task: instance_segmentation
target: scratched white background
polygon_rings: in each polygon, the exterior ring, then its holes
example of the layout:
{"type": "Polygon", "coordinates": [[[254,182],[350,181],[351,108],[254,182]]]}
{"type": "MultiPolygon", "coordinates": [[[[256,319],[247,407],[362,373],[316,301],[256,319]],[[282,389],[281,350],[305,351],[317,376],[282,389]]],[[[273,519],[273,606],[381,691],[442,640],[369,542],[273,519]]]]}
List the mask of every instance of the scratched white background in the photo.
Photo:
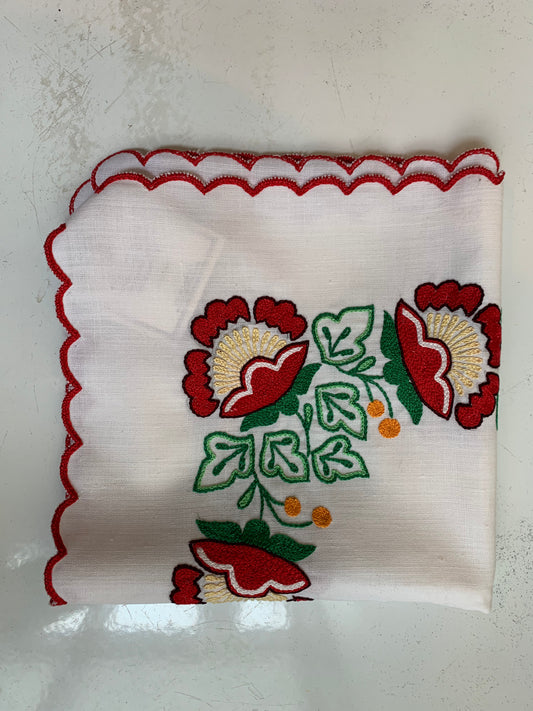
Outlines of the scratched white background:
{"type": "Polygon", "coordinates": [[[355,709],[407,711],[533,709],[533,614],[532,413],[533,331],[531,324],[533,239],[533,7],[530,0],[358,0],[200,0],[64,0],[3,0],[0,7],[1,139],[0,342],[1,571],[0,704],[1,711],[182,710],[312,710],[355,709]],[[63,493],[56,473],[65,435],[58,415],[64,387],[56,352],[65,335],[54,314],[53,298],[57,283],[43,260],[42,245],[47,233],[65,219],[68,198],[98,160],[119,148],[171,146],[262,151],[386,152],[391,153],[437,152],[450,159],[469,146],[488,145],[498,152],[505,170],[504,261],[504,361],[499,433],[498,564],[493,613],[489,616],[430,606],[362,603],[279,606],[255,602],[202,609],[197,617],[171,606],[49,607],[42,585],[42,568],[53,550],[48,521],[63,493]]]}

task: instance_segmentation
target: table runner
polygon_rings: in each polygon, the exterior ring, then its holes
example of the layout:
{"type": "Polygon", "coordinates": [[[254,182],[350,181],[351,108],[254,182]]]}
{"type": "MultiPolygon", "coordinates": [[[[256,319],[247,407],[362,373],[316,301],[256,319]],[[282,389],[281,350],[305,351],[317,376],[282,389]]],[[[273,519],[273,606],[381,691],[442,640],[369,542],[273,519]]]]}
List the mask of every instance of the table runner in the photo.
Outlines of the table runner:
{"type": "Polygon", "coordinates": [[[60,472],[67,493],[51,525],[58,551],[46,567],[45,582],[52,604],[162,602],[197,604],[253,598],[294,601],[370,599],[427,601],[487,611],[490,607],[494,560],[494,485],[500,327],[501,174],[496,156],[488,150],[469,151],[450,163],[436,157],[260,156],[163,150],[148,154],[121,152],[100,163],[72,198],[68,222],[50,235],[45,248],[51,267],[63,282],[57,297],[58,315],[70,333],[60,353],[68,388],[62,412],[68,435],[60,472]]]}

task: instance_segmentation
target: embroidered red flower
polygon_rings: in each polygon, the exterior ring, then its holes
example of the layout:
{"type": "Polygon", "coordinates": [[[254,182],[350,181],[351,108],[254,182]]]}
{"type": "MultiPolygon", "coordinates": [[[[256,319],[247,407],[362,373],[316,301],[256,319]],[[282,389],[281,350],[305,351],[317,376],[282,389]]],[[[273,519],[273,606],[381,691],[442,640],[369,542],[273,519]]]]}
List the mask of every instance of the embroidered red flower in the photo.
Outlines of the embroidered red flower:
{"type": "MultiPolygon", "coordinates": [[[[211,574],[205,575],[202,586],[205,602],[225,602],[240,598],[261,598],[269,600],[286,600],[288,594],[300,592],[310,586],[310,581],[304,572],[294,563],[258,547],[246,544],[234,544],[211,540],[204,539],[191,542],[190,547],[195,561],[211,574]]],[[[200,587],[197,582],[201,577],[201,571],[191,566],[181,565],[174,568],[173,581],[175,587],[170,597],[171,601],[180,604],[203,603],[199,597],[200,587]]]]}
{"type": "Polygon", "coordinates": [[[220,405],[220,417],[242,417],[272,404],[279,400],[291,387],[306,358],[309,342],[305,341],[294,342],[303,335],[307,327],[307,321],[297,313],[295,305],[289,301],[277,301],[267,296],[259,297],[254,304],[252,320],[247,302],[242,297],[234,296],[227,301],[215,300],[206,305],[204,314],[195,318],[191,324],[191,332],[196,341],[209,350],[190,350],[185,357],[186,375],[183,380],[183,389],[189,398],[190,408],[197,416],[207,417],[215,412],[220,405]],[[240,319],[245,325],[234,327],[240,319]]]}
{"type": "Polygon", "coordinates": [[[402,300],[397,304],[395,322],[401,353],[406,370],[421,400],[434,412],[441,417],[449,420],[455,401],[455,418],[462,427],[469,429],[478,427],[484,418],[492,414],[495,408],[499,384],[498,374],[486,370],[500,366],[501,316],[498,305],[489,304],[480,310],[484,295],[482,288],[475,284],[460,285],[450,280],[437,285],[427,282],[415,290],[415,302],[424,317],[402,300]]]}

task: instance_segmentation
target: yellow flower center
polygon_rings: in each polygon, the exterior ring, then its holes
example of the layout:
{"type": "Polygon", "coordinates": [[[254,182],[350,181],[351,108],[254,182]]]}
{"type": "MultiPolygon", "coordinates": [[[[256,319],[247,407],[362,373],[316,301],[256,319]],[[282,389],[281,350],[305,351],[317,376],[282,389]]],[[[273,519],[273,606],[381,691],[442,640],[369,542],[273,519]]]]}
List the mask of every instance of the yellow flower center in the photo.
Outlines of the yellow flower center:
{"type": "Polygon", "coordinates": [[[482,364],[483,360],[480,356],[481,351],[478,334],[472,325],[465,320],[460,321],[459,316],[455,315],[428,312],[427,317],[427,333],[430,338],[441,340],[447,347],[451,356],[451,367],[447,374],[459,396],[464,395],[464,388],[472,388],[480,380],[482,373],[482,364]]]}
{"type": "Polygon", "coordinates": [[[272,358],[276,352],[286,345],[286,341],[268,331],[262,333],[256,326],[251,329],[247,326],[243,326],[240,330],[236,329],[230,334],[226,334],[218,344],[213,361],[213,379],[216,391],[220,396],[241,386],[241,371],[248,362],[258,356],[272,358]]]}

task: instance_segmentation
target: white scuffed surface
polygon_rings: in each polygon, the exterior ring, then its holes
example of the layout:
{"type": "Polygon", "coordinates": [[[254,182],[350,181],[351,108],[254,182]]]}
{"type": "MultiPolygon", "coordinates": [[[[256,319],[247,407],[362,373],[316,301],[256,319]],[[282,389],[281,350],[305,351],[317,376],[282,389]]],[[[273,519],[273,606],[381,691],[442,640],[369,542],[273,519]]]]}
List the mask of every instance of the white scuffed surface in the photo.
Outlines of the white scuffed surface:
{"type": "Polygon", "coordinates": [[[533,709],[532,646],[533,555],[531,417],[533,335],[529,305],[532,301],[531,192],[533,188],[533,17],[529,0],[506,3],[423,0],[247,2],[103,0],[57,2],[4,0],[0,17],[2,213],[0,256],[2,318],[0,444],[3,573],[0,648],[0,706],[1,710],[185,709],[323,711],[335,708],[406,711],[462,709],[485,711],[533,709]],[[166,606],[49,607],[41,583],[43,564],[54,548],[48,530],[50,515],[63,494],[56,473],[64,436],[59,414],[63,385],[56,354],[65,333],[54,317],[53,298],[57,283],[44,262],[42,245],[45,235],[65,218],[68,198],[98,160],[123,147],[155,148],[162,145],[264,151],[381,152],[439,152],[449,158],[472,146],[487,145],[497,150],[506,171],[504,229],[504,355],[499,442],[498,566],[493,613],[489,616],[429,606],[372,603],[295,605],[250,602],[190,610],[166,606]]]}

